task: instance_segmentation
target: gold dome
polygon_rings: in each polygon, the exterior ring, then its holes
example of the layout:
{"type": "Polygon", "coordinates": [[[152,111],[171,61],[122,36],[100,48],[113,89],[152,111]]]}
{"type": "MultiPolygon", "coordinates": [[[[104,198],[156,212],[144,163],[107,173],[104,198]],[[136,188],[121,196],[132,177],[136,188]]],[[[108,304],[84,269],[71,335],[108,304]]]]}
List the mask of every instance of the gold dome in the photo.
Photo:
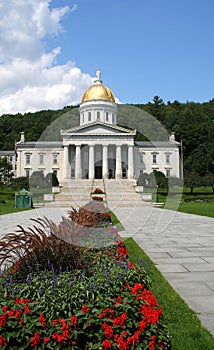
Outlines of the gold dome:
{"type": "Polygon", "coordinates": [[[100,71],[97,71],[96,76],[95,84],[87,89],[83,95],[82,98],[81,103],[94,100],[104,100],[108,101],[115,102],[115,99],[113,94],[111,90],[107,87],[103,85],[101,80],[100,79],[100,71]]]}

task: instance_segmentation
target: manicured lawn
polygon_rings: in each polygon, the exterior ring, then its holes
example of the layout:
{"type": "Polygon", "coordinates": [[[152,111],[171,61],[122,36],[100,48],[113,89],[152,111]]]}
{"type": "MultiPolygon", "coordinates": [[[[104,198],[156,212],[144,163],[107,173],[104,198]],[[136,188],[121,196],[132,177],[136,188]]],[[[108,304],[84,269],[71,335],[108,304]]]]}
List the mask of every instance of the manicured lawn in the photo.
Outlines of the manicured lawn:
{"type": "Polygon", "coordinates": [[[151,266],[152,290],[163,310],[164,319],[168,329],[169,333],[172,337],[172,350],[214,350],[214,338],[202,325],[197,316],[179,296],[157,269],[154,264],[132,238],[127,238],[125,243],[129,251],[130,261],[137,262],[138,258],[142,258],[144,262],[151,266]]]}
{"type": "Polygon", "coordinates": [[[160,202],[165,203],[164,209],[175,210],[181,212],[211,217],[214,217],[214,201],[209,201],[209,200],[213,199],[213,194],[204,188],[204,192],[201,192],[201,187],[191,195],[189,194],[191,193],[183,192],[182,196],[180,193],[169,193],[167,196],[167,193],[163,191],[159,192],[157,198],[159,203],[160,202]],[[208,201],[195,201],[196,198],[204,198],[208,200],[208,201]],[[188,198],[189,202],[184,200],[188,198]]]}
{"type": "Polygon", "coordinates": [[[192,202],[184,202],[182,201],[179,206],[178,211],[186,213],[190,213],[198,215],[206,216],[210,217],[214,217],[214,202],[192,202]]]}
{"type": "Polygon", "coordinates": [[[20,208],[15,208],[15,192],[18,192],[13,189],[7,188],[3,188],[5,189],[0,189],[0,215],[16,212],[27,210],[29,210],[30,209],[20,208]],[[4,203],[5,201],[5,205],[4,203]]]}
{"type": "Polygon", "coordinates": [[[112,223],[115,227],[116,225],[116,227],[118,231],[122,231],[125,230],[124,226],[123,226],[116,216],[112,211],[109,211],[111,216],[112,223]]]}

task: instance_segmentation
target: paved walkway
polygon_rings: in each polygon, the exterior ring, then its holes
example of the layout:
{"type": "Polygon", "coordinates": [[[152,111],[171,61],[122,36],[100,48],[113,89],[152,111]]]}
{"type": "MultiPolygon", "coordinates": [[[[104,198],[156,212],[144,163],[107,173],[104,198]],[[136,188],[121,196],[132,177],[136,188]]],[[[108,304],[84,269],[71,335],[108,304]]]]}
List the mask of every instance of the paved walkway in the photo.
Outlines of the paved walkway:
{"type": "MultiPolygon", "coordinates": [[[[123,236],[132,236],[136,241],[153,261],[161,272],[173,287],[197,314],[206,328],[214,335],[214,219],[195,215],[174,212],[172,211],[154,208],[150,206],[118,207],[111,203],[110,206],[126,229],[123,236]]],[[[33,224],[30,221],[31,216],[35,218],[45,216],[57,222],[61,221],[61,216],[66,216],[69,208],[44,208],[28,211],[0,216],[1,236],[10,232],[14,232],[17,228],[17,223],[26,227],[33,224]]]]}

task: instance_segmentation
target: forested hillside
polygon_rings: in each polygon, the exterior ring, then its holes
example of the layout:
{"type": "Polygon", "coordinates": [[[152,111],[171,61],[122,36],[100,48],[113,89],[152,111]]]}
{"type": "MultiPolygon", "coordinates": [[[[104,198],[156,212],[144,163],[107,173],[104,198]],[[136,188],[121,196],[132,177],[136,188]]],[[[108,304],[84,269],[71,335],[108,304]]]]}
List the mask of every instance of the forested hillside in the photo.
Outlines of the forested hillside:
{"type": "MultiPolygon", "coordinates": [[[[214,99],[205,103],[195,103],[193,102],[181,103],[177,101],[165,103],[156,95],[152,101],[146,104],[130,105],[126,107],[130,109],[130,115],[128,122],[124,118],[124,109],[119,106],[118,123],[125,126],[136,128],[136,124],[142,126],[139,131],[142,132],[148,139],[155,140],[164,134],[161,129],[161,123],[168,132],[174,131],[176,135],[176,140],[183,143],[184,159],[184,168],[200,175],[204,175],[208,173],[214,173],[214,99]],[[152,115],[159,121],[158,125],[151,126],[151,120],[147,127],[146,116],[136,113],[137,108],[142,109],[152,115]],[[147,130],[145,135],[144,130],[147,130]]],[[[26,135],[27,141],[34,141],[39,139],[52,140],[56,140],[60,139],[59,129],[63,128],[67,128],[75,126],[79,124],[78,109],[71,106],[57,111],[50,110],[33,113],[10,115],[4,115],[0,117],[0,149],[5,150],[14,149],[14,143],[20,139],[20,132],[25,131],[26,135]]],[[[142,138],[138,134],[138,139],[142,138]]]]}

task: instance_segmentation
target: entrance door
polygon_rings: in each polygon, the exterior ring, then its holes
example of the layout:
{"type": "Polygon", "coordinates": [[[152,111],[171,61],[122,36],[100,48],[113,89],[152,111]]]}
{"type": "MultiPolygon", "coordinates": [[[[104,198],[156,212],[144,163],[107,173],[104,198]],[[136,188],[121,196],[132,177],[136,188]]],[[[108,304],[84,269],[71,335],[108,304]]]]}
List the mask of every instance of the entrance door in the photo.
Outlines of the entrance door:
{"type": "Polygon", "coordinates": [[[96,166],[95,164],[95,179],[102,179],[102,166],[96,166]]]}

